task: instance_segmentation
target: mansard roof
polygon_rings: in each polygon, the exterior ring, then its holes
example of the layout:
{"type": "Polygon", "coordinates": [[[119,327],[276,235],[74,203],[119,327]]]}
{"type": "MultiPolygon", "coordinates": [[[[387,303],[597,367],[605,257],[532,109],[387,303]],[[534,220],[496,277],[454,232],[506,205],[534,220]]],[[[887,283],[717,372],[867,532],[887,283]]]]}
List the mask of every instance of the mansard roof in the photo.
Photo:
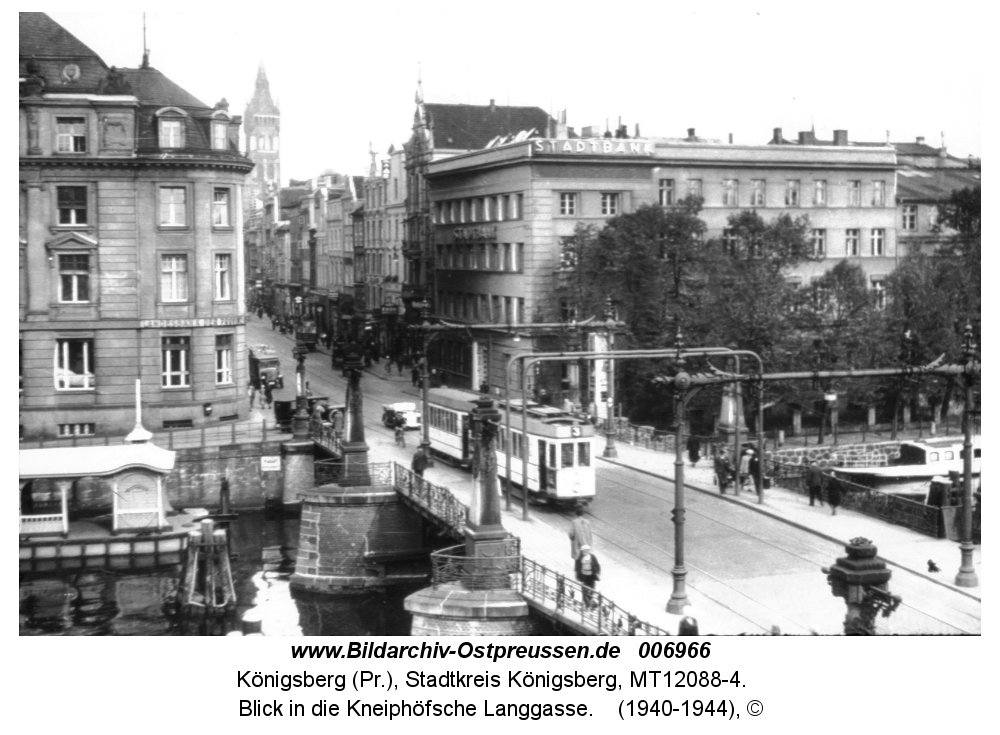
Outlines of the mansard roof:
{"type": "Polygon", "coordinates": [[[539,107],[486,105],[442,104],[431,103],[423,105],[427,122],[433,132],[433,145],[437,149],[478,150],[484,148],[489,141],[499,135],[515,134],[523,130],[537,129],[542,135],[547,134],[551,116],[539,107]]]}

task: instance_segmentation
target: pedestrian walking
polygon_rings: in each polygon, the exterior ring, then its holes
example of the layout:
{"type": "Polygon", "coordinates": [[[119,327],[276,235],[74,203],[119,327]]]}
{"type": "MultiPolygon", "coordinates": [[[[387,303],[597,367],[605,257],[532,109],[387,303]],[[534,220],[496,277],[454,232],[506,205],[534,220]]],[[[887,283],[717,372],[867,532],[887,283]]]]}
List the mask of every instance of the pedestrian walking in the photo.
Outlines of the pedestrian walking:
{"type": "Polygon", "coordinates": [[[581,551],[585,547],[590,548],[593,542],[591,525],[588,519],[584,518],[584,508],[578,505],[575,512],[576,516],[571,525],[569,533],[569,537],[571,541],[571,555],[574,559],[578,559],[581,551]]]}
{"type": "Polygon", "coordinates": [[[591,550],[590,545],[583,545],[580,550],[580,554],[576,560],[575,565],[576,578],[583,586],[583,602],[586,607],[591,607],[595,584],[600,578],[600,565],[598,560],[591,550]]]}
{"type": "Polygon", "coordinates": [[[270,409],[273,404],[273,391],[275,384],[273,381],[269,380],[265,383],[264,392],[264,400],[267,408],[270,409]]]}
{"type": "Polygon", "coordinates": [[[842,486],[840,481],[835,477],[831,476],[828,481],[827,486],[827,500],[831,508],[831,515],[836,515],[837,509],[841,503],[842,499],[842,486]]]}
{"type": "Polygon", "coordinates": [[[313,418],[318,421],[322,422],[324,420],[325,416],[326,405],[320,401],[317,401],[314,406],[313,411],[313,418]]]}
{"type": "Polygon", "coordinates": [[[411,469],[417,476],[421,478],[429,463],[428,458],[422,446],[414,455],[411,462],[411,469]]]}
{"type": "Polygon", "coordinates": [[[335,437],[339,440],[343,433],[344,429],[344,418],[343,411],[339,410],[334,410],[332,417],[333,430],[335,437]]]}
{"type": "Polygon", "coordinates": [[[686,445],[690,462],[692,467],[695,467],[700,458],[700,441],[698,437],[691,434],[688,439],[686,445]]]}
{"type": "Polygon", "coordinates": [[[414,366],[411,371],[411,379],[413,387],[420,387],[421,377],[421,372],[418,366],[414,366]]]}
{"type": "Polygon", "coordinates": [[[751,448],[749,450],[749,459],[748,466],[751,477],[754,484],[756,493],[760,496],[761,488],[760,463],[760,458],[755,450],[751,448]]]}
{"type": "Polygon", "coordinates": [[[398,376],[401,377],[403,376],[404,368],[403,360],[399,359],[396,364],[397,364],[398,376]]]}
{"type": "Polygon", "coordinates": [[[714,462],[714,467],[721,495],[724,495],[730,483],[731,477],[733,472],[733,468],[726,447],[721,447],[717,450],[714,462]]]}
{"type": "Polygon", "coordinates": [[[738,478],[738,488],[741,492],[744,490],[746,482],[750,472],[750,459],[752,450],[749,448],[745,448],[742,453],[739,461],[738,478]]]}
{"type": "Polygon", "coordinates": [[[258,390],[256,385],[251,381],[248,385],[248,389],[249,405],[251,409],[253,409],[258,390]]]}
{"type": "Polygon", "coordinates": [[[385,363],[385,372],[387,376],[391,376],[392,367],[393,365],[393,361],[391,357],[387,357],[385,363]]]}
{"type": "Polygon", "coordinates": [[[309,381],[305,381],[305,393],[306,397],[310,397],[314,394],[313,393],[311,389],[309,381]]]}
{"type": "Polygon", "coordinates": [[[816,460],[813,460],[808,467],[806,475],[806,480],[809,496],[809,505],[813,507],[817,499],[821,507],[823,506],[822,489],[824,478],[823,474],[816,460]]]}

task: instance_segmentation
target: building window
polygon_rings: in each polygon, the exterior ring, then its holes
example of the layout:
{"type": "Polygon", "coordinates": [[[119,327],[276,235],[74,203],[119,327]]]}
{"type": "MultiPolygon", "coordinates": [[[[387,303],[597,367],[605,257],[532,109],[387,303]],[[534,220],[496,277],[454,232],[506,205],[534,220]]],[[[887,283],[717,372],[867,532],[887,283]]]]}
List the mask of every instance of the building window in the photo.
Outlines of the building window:
{"type": "Polygon", "coordinates": [[[232,300],[231,283],[231,264],[232,256],[229,254],[216,254],[214,260],[214,268],[215,300],[232,300]]]}
{"type": "Polygon", "coordinates": [[[184,147],[184,135],[183,120],[175,119],[161,119],[159,122],[159,146],[162,148],[180,148],[184,147]]]}
{"type": "Polygon", "coordinates": [[[675,194],[674,179],[659,179],[659,202],[660,206],[671,206],[675,204],[675,194]]]}
{"type": "Polygon", "coordinates": [[[188,300],[187,277],[187,255],[162,255],[161,260],[161,299],[165,302],[183,302],[188,300]]]}
{"type": "Polygon", "coordinates": [[[87,186],[58,186],[57,192],[58,221],[60,225],[83,225],[88,223],[87,200],[87,186]]]}
{"type": "Polygon", "coordinates": [[[233,384],[232,366],[233,345],[233,335],[229,334],[216,335],[215,342],[215,352],[216,358],[215,363],[216,385],[233,384]]]}
{"type": "Polygon", "coordinates": [[[798,207],[799,205],[800,184],[799,180],[788,180],[786,184],[785,201],[785,205],[789,207],[798,207]]]}
{"type": "Polygon", "coordinates": [[[226,150],[228,147],[227,132],[227,124],[223,122],[218,122],[212,121],[212,148],[216,150],[226,150]]]}
{"type": "Polygon", "coordinates": [[[737,238],[734,230],[730,228],[724,228],[722,239],[724,252],[730,256],[735,257],[737,253],[737,238]]]}
{"type": "Polygon", "coordinates": [[[846,256],[859,256],[860,229],[846,229],[846,256]]]}
{"type": "Polygon", "coordinates": [[[565,216],[575,216],[577,213],[577,194],[564,192],[559,194],[559,214],[565,216]]]}
{"type": "Polygon", "coordinates": [[[186,227],[186,187],[165,187],[159,187],[159,222],[162,227],[186,227]]]}
{"type": "Polygon", "coordinates": [[[511,219],[520,219],[522,215],[523,194],[516,194],[511,196],[511,219]]]}
{"type": "Polygon", "coordinates": [[[917,228],[917,205],[904,205],[902,209],[902,229],[905,231],[915,231],[917,228]]]}
{"type": "Polygon", "coordinates": [[[871,255],[876,257],[885,255],[885,229],[881,228],[875,228],[871,230],[871,255]]]}
{"type": "Polygon", "coordinates": [[[601,193],[601,212],[602,216],[616,216],[619,212],[619,193],[601,193]]]}
{"type": "Polygon", "coordinates": [[[170,337],[163,337],[161,341],[162,359],[162,387],[185,387],[190,385],[189,361],[190,343],[190,338],[186,336],[174,336],[170,337]]]}
{"type": "Polygon", "coordinates": [[[702,179],[689,179],[687,182],[687,192],[688,196],[702,197],[702,179]]]}
{"type": "Polygon", "coordinates": [[[813,257],[824,257],[826,254],[826,229],[812,229],[810,240],[812,248],[813,257]]]}
{"type": "Polygon", "coordinates": [[[848,206],[856,207],[861,205],[861,180],[850,180],[848,183],[848,206]]]}
{"type": "Polygon", "coordinates": [[[751,180],[750,206],[759,207],[765,206],[765,185],[766,187],[765,180],[759,179],[751,180]]]}
{"type": "Polygon", "coordinates": [[[872,282],[873,300],[875,309],[880,310],[884,310],[886,305],[886,292],[884,280],[872,278],[872,282]]]}
{"type": "Polygon", "coordinates": [[[492,209],[496,220],[501,222],[504,218],[503,205],[503,199],[499,196],[495,196],[497,197],[493,197],[492,209]]]}
{"type": "Polygon", "coordinates": [[[224,188],[217,188],[213,190],[213,225],[217,227],[230,227],[229,199],[229,190],[224,188]]]}
{"type": "Polygon", "coordinates": [[[885,207],[885,181],[873,181],[872,200],[872,206],[877,207],[885,207]]]}
{"type": "Polygon", "coordinates": [[[60,278],[60,302],[69,303],[89,302],[89,255],[80,253],[60,254],[58,258],[60,278]]]}
{"type": "Polygon", "coordinates": [[[95,388],[93,341],[89,339],[60,339],[56,341],[55,366],[55,387],[59,390],[89,390],[95,388]]]}
{"type": "Polygon", "coordinates": [[[96,432],[96,423],[61,423],[57,425],[58,427],[58,437],[93,436],[96,432]]]}
{"type": "Polygon", "coordinates": [[[87,151],[86,140],[86,119],[82,117],[56,117],[57,135],[57,153],[83,153],[87,151]]]}
{"type": "Polygon", "coordinates": [[[723,181],[724,192],[723,190],[723,206],[738,206],[739,200],[738,180],[734,179],[727,179],[723,181]]]}
{"type": "Polygon", "coordinates": [[[482,200],[483,204],[483,216],[484,222],[489,222],[493,220],[495,216],[493,206],[493,200],[491,196],[482,200]]]}
{"type": "Polygon", "coordinates": [[[823,180],[816,180],[814,183],[814,198],[813,205],[819,207],[827,205],[827,181],[823,180]]]}

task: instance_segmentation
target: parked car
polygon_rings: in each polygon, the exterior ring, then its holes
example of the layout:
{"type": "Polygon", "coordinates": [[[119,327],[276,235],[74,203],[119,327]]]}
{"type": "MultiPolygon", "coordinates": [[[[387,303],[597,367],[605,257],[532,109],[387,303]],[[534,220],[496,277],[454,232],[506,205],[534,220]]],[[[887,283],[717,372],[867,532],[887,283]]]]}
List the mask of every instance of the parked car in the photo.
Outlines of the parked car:
{"type": "Polygon", "coordinates": [[[395,426],[398,419],[402,417],[404,429],[420,429],[422,418],[420,413],[416,408],[416,404],[412,402],[400,402],[391,404],[383,404],[383,410],[382,421],[385,426],[392,428],[395,426]]]}

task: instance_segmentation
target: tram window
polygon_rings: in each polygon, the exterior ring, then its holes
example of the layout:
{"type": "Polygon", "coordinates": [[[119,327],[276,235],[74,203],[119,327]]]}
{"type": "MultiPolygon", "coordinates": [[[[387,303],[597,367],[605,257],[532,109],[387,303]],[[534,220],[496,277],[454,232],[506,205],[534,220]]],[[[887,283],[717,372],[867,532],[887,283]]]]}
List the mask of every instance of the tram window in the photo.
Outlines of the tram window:
{"type": "Polygon", "coordinates": [[[562,467],[569,468],[574,466],[574,446],[572,442],[566,442],[561,445],[562,463],[562,467]]]}
{"type": "Polygon", "coordinates": [[[954,458],[954,452],[949,450],[950,451],[945,451],[944,456],[945,460],[953,460],[954,458]]]}
{"type": "Polygon", "coordinates": [[[556,445],[549,443],[549,459],[548,464],[550,468],[554,469],[558,469],[556,449],[556,445]]]}
{"type": "Polygon", "coordinates": [[[590,467],[590,445],[586,442],[580,442],[578,445],[578,466],[585,467],[590,467]]]}
{"type": "Polygon", "coordinates": [[[929,454],[929,462],[935,462],[939,461],[939,453],[937,452],[932,452],[930,453],[929,454]]]}
{"type": "Polygon", "coordinates": [[[512,445],[512,456],[520,458],[522,455],[522,435],[518,433],[512,433],[511,443],[512,445]]]}

